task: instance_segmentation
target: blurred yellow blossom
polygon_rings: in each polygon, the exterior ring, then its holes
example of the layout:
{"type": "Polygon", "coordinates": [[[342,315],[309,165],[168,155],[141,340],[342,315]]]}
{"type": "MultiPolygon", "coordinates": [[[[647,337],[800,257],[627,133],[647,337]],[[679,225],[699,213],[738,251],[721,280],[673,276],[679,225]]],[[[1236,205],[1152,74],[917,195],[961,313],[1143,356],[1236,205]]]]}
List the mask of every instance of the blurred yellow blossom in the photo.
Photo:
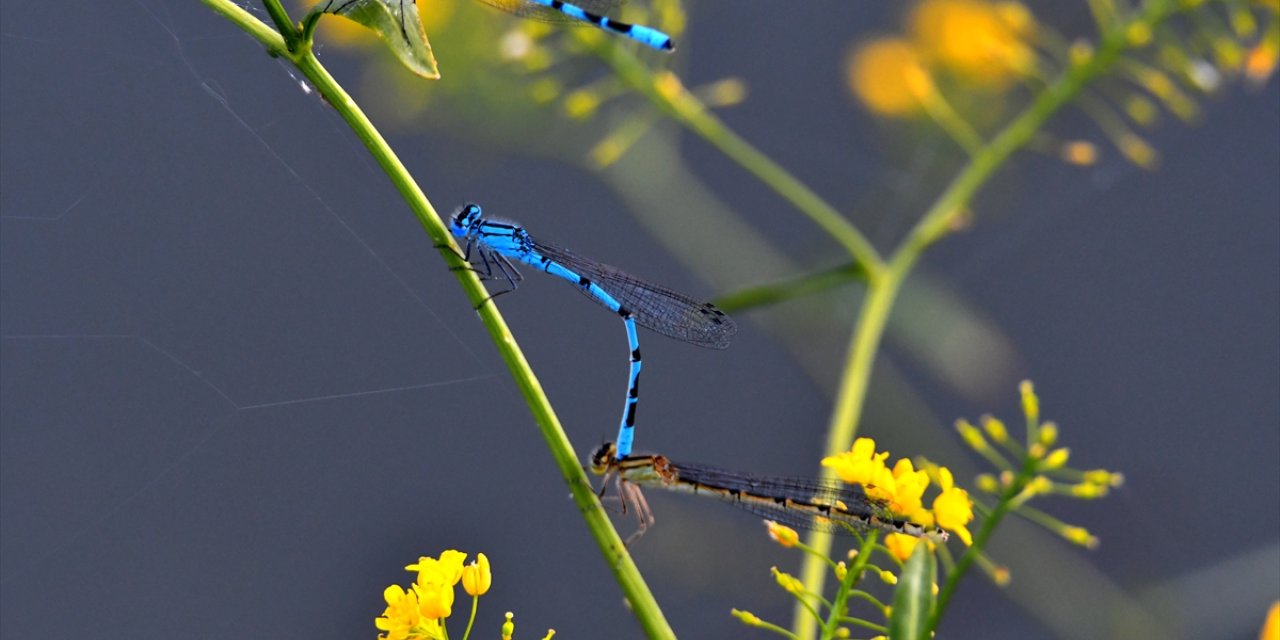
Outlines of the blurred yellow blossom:
{"type": "Polygon", "coordinates": [[[1259,635],[1259,640],[1280,640],[1280,599],[1272,604],[1268,612],[1259,635]]]}
{"type": "Polygon", "coordinates": [[[869,41],[852,52],[848,64],[848,80],[851,90],[871,111],[888,116],[910,116],[922,112],[922,105],[918,97],[919,87],[912,87],[910,82],[920,83],[919,76],[928,77],[917,52],[908,41],[898,38],[882,38],[869,41]]]}
{"type": "Polygon", "coordinates": [[[1066,143],[1062,146],[1060,155],[1063,160],[1071,164],[1083,166],[1092,165],[1096,163],[1098,155],[1097,148],[1093,143],[1086,141],[1071,141],[1066,143]]]}
{"type": "Polygon", "coordinates": [[[927,58],[973,84],[1001,89],[1031,69],[1035,56],[1021,35],[1033,28],[1029,12],[1018,12],[1005,4],[997,5],[977,0],[927,0],[916,7],[909,20],[909,28],[916,46],[927,58]]]}

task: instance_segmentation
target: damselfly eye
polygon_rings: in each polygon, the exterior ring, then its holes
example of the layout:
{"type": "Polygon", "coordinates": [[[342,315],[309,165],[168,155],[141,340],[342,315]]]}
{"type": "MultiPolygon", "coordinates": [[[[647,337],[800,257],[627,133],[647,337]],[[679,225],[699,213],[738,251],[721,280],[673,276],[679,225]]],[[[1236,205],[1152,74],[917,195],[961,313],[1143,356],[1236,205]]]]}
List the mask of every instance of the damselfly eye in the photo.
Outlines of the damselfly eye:
{"type": "Polygon", "coordinates": [[[453,226],[463,228],[468,226],[482,215],[480,206],[473,203],[467,203],[453,216],[452,221],[453,226]]]}

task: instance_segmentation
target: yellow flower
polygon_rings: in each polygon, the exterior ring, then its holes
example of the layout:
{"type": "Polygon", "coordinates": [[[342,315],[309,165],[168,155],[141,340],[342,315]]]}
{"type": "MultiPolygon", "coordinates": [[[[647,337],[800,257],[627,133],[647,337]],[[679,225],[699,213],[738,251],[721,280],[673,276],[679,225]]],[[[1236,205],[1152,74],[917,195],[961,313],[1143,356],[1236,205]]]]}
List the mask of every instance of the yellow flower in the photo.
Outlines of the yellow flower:
{"type": "Polygon", "coordinates": [[[942,492],[935,498],[932,506],[937,525],[956,534],[967,545],[972,545],[972,535],[965,526],[973,519],[972,503],[966,491],[955,486],[951,472],[943,466],[939,471],[939,484],[942,492]]]}
{"type": "Polygon", "coordinates": [[[489,561],[484,553],[477,553],[477,559],[463,569],[461,580],[465,591],[472,596],[481,596],[491,588],[492,578],[489,561]]]}
{"type": "Polygon", "coordinates": [[[1259,640],[1275,640],[1280,639],[1280,599],[1270,607],[1259,635],[1259,640]]]}
{"type": "Polygon", "coordinates": [[[787,548],[794,547],[799,541],[799,534],[793,529],[770,520],[765,520],[765,522],[769,536],[782,547],[787,548]]]}
{"type": "Polygon", "coordinates": [[[874,440],[867,438],[857,438],[850,451],[827,457],[822,460],[822,465],[833,468],[843,482],[860,485],[867,487],[875,485],[877,480],[883,480],[884,475],[887,470],[884,463],[888,456],[888,452],[876,453],[874,440]]]}
{"type": "Polygon", "coordinates": [[[921,103],[918,94],[922,87],[912,86],[919,83],[921,74],[927,80],[928,74],[911,44],[901,38],[881,38],[863,44],[852,53],[848,62],[848,81],[853,92],[871,111],[887,116],[909,116],[921,112],[921,103]]]}
{"type": "Polygon", "coordinates": [[[893,495],[885,497],[890,501],[890,509],[895,513],[910,516],[923,509],[922,496],[929,483],[928,473],[924,470],[916,471],[909,459],[903,458],[896,463],[892,471],[893,482],[890,490],[893,495]]]}
{"type": "MultiPolygon", "coordinates": [[[[1028,30],[1028,26],[1014,24],[1006,18],[1010,13],[1009,9],[976,0],[927,0],[917,7],[910,18],[910,29],[917,47],[933,60],[970,82],[999,89],[1008,85],[1014,78],[1032,67],[1034,55],[1019,34],[1019,30],[1028,30]]],[[[1029,20],[1029,13],[1022,17],[1029,20]]]]}
{"type": "Polygon", "coordinates": [[[389,640],[403,640],[409,636],[410,631],[419,625],[421,621],[421,616],[416,595],[412,590],[406,593],[399,585],[391,585],[384,590],[384,596],[387,606],[381,617],[375,619],[375,625],[379,630],[388,632],[384,635],[379,633],[379,638],[385,638],[389,640]]]}
{"type": "Polygon", "coordinates": [[[407,570],[419,572],[413,588],[417,595],[421,612],[424,617],[432,619],[446,618],[451,615],[455,594],[453,588],[461,578],[466,554],[453,550],[446,550],[439,559],[421,556],[417,564],[406,566],[407,570]]]}
{"type": "Polygon", "coordinates": [[[901,561],[906,561],[911,555],[914,550],[916,545],[920,542],[920,538],[906,534],[896,533],[892,533],[885,537],[885,545],[888,549],[891,555],[901,561]]]}

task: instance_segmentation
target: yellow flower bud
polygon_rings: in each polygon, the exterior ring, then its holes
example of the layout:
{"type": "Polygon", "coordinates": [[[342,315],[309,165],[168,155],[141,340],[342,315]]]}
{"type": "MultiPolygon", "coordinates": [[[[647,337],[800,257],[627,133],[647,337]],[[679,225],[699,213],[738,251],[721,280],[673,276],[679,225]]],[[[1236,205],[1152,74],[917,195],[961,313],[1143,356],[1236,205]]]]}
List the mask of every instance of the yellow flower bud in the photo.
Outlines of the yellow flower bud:
{"type": "Polygon", "coordinates": [[[502,636],[502,640],[511,640],[514,633],[513,612],[505,612],[505,621],[502,626],[501,630],[502,636]]]}
{"type": "Polygon", "coordinates": [[[461,578],[465,591],[472,596],[479,596],[484,594],[491,588],[492,578],[489,561],[484,553],[478,553],[475,561],[465,567],[461,578]]]}
{"type": "Polygon", "coordinates": [[[1157,151],[1141,138],[1134,134],[1127,134],[1120,137],[1117,144],[1122,153],[1134,164],[1145,169],[1153,169],[1159,164],[1159,155],[1157,151]]]}
{"type": "Polygon", "coordinates": [[[1091,60],[1095,52],[1091,44],[1083,40],[1077,40],[1070,45],[1069,52],[1069,56],[1072,63],[1076,66],[1082,66],[1090,60],[1091,60]]]}
{"type": "Polygon", "coordinates": [[[804,593],[804,585],[800,580],[791,575],[781,571],[774,567],[771,570],[778,585],[788,592],[794,595],[799,595],[804,593]]]}
{"type": "Polygon", "coordinates": [[[1046,422],[1042,424],[1038,433],[1038,441],[1046,447],[1051,447],[1056,443],[1059,433],[1058,426],[1053,422],[1046,422]]]}
{"type": "Polygon", "coordinates": [[[1153,36],[1150,24],[1143,21],[1135,21],[1127,29],[1125,35],[1129,44],[1134,47],[1139,47],[1144,46],[1150,42],[1153,36]]]}
{"type": "Polygon", "coordinates": [[[1011,573],[1007,567],[995,567],[991,572],[991,576],[994,582],[999,586],[1007,586],[1011,580],[1011,573]]]}
{"type": "Polygon", "coordinates": [[[1020,390],[1024,414],[1030,422],[1038,422],[1039,418],[1039,400],[1034,391],[1033,383],[1027,379],[1020,384],[1020,390]]]}
{"type": "Polygon", "coordinates": [[[769,536],[782,547],[787,548],[794,547],[799,541],[799,534],[793,529],[770,520],[765,520],[765,522],[769,536]]]}
{"type": "Polygon", "coordinates": [[[897,576],[890,571],[884,570],[879,573],[880,579],[887,584],[892,585],[896,585],[898,581],[897,576]]]}
{"type": "Polygon", "coordinates": [[[1083,499],[1094,499],[1104,497],[1109,493],[1109,488],[1105,485],[1101,485],[1085,482],[1071,487],[1071,496],[1083,499]]]}
{"type": "Polygon", "coordinates": [[[751,612],[739,610],[735,608],[731,610],[731,614],[749,626],[762,626],[764,623],[760,618],[751,612]]]}
{"type": "Polygon", "coordinates": [[[575,119],[586,119],[595,114],[601,103],[601,97],[599,93],[591,90],[580,89],[572,92],[565,97],[563,108],[568,116],[575,119]]]}
{"type": "Polygon", "coordinates": [[[838,581],[843,581],[847,575],[848,568],[844,561],[841,561],[836,564],[834,571],[836,577],[838,581]]]}
{"type": "Polygon", "coordinates": [[[1070,452],[1069,448],[1059,448],[1048,454],[1039,467],[1043,470],[1053,470],[1058,469],[1064,466],[1068,460],[1070,452]]]}
{"type": "Polygon", "coordinates": [[[975,477],[975,486],[981,491],[992,494],[998,493],[1000,489],[1000,485],[997,479],[992,474],[983,473],[975,477]]]}
{"type": "Polygon", "coordinates": [[[984,429],[993,442],[1002,443],[1008,441],[1008,432],[1006,427],[1002,421],[992,416],[983,416],[982,423],[984,429]]]}
{"type": "Polygon", "coordinates": [[[1098,539],[1090,534],[1086,528],[1074,526],[1065,526],[1059,532],[1064,538],[1071,542],[1090,549],[1096,548],[1099,543],[1098,539]]]}
{"type": "Polygon", "coordinates": [[[956,421],[955,426],[959,434],[968,446],[976,451],[982,452],[988,450],[989,446],[982,434],[977,428],[966,420],[961,419],[956,421]]]}
{"type": "Polygon", "coordinates": [[[679,79],[675,74],[668,71],[658,73],[654,87],[667,99],[675,99],[681,96],[684,91],[683,85],[679,79]]]}
{"type": "Polygon", "coordinates": [[[1080,140],[1076,140],[1067,142],[1062,146],[1060,156],[1065,162],[1080,166],[1089,166],[1097,163],[1098,153],[1096,146],[1091,142],[1080,140]]]}
{"type": "Polygon", "coordinates": [[[556,630],[552,629],[548,629],[547,633],[544,636],[542,640],[551,640],[556,634],[556,630]]]}

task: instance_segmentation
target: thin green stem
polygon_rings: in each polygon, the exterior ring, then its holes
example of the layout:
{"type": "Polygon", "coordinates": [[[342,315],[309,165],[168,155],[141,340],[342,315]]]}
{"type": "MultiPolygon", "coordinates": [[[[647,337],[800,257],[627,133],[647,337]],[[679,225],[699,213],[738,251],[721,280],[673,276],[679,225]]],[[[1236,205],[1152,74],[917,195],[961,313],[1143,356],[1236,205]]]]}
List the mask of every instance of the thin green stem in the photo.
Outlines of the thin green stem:
{"type": "MultiPolygon", "coordinates": [[[[526,401],[576,504],[645,632],[651,638],[675,638],[673,632],[600,503],[543,389],[494,304],[486,302],[488,294],[472,269],[460,268],[453,271],[471,304],[478,307],[478,313],[526,401]]],[[[309,46],[295,47],[293,52],[285,50],[279,35],[271,39],[261,32],[270,28],[228,0],[203,0],[205,4],[295,64],[312,85],[350,126],[391,180],[438,249],[446,264],[453,268],[466,266],[444,222],[394,152],[353,100],[312,54],[309,46]]]]}
{"type": "Polygon", "coordinates": [[[870,557],[874,551],[880,533],[872,530],[862,541],[862,545],[851,567],[847,567],[845,575],[841,581],[830,609],[827,621],[823,626],[822,638],[827,639],[834,638],[839,624],[845,617],[848,610],[848,602],[854,587],[868,564],[870,557]]]}
{"type": "Polygon", "coordinates": [[[478,604],[479,596],[472,596],[472,605],[470,615],[464,635],[463,640],[469,640],[469,636],[473,628],[475,619],[478,611],[478,604]]]}
{"type": "Polygon", "coordinates": [[[644,65],[630,52],[622,47],[603,45],[596,48],[596,52],[614,71],[617,76],[675,119],[714,146],[789,202],[825,231],[849,253],[862,271],[877,274],[883,266],[881,257],[869,240],[848,220],[807,186],[730,129],[710,112],[702,102],[682,85],[674,74],[665,73],[658,75],[644,65]]]}
{"type": "Polygon", "coordinates": [[[936,632],[939,624],[960,581],[970,567],[979,557],[997,526],[1010,511],[1010,501],[1019,494],[1033,473],[1032,469],[1034,462],[1028,459],[1027,465],[1019,476],[1002,494],[1001,498],[989,516],[985,518],[981,527],[973,539],[973,543],[959,559],[947,574],[946,581],[939,591],[927,627],[936,632]]]}

